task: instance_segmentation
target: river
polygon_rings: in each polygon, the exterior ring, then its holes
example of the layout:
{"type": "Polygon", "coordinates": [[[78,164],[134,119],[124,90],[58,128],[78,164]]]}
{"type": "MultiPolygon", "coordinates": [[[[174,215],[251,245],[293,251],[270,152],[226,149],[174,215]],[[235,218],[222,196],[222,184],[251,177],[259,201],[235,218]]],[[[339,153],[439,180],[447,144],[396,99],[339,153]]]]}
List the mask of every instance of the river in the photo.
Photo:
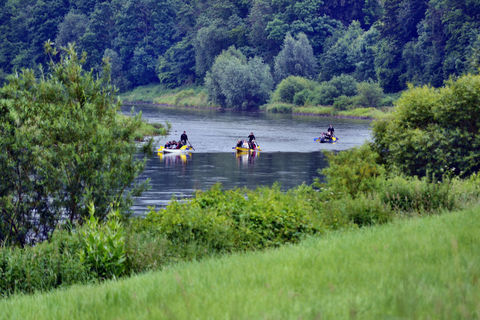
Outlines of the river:
{"type": "MultiPolygon", "coordinates": [[[[142,111],[142,116],[147,122],[171,123],[172,127],[169,136],[155,138],[155,146],[159,147],[169,140],[179,140],[181,133],[185,130],[195,150],[192,154],[182,156],[170,155],[160,156],[156,154],[148,158],[146,167],[139,179],[150,179],[151,189],[143,193],[141,197],[135,198],[133,209],[136,214],[144,214],[148,207],[164,207],[174,195],[179,199],[191,197],[198,190],[205,190],[219,181],[227,189],[238,187],[247,187],[252,189],[262,185],[270,186],[277,181],[284,190],[304,183],[311,184],[316,177],[321,178],[317,171],[327,165],[323,150],[336,151],[348,149],[362,144],[370,139],[370,121],[309,116],[301,116],[255,113],[243,113],[189,110],[176,110],[148,105],[134,106],[134,113],[142,111]],[[232,147],[239,138],[245,139],[251,131],[255,134],[262,151],[253,156],[246,155],[238,156],[233,152],[232,147]],[[320,144],[312,140],[325,131],[329,124],[333,124],[338,141],[334,144],[320,144]]],[[[122,111],[127,114],[131,111],[131,107],[123,106],[122,111]]]]}

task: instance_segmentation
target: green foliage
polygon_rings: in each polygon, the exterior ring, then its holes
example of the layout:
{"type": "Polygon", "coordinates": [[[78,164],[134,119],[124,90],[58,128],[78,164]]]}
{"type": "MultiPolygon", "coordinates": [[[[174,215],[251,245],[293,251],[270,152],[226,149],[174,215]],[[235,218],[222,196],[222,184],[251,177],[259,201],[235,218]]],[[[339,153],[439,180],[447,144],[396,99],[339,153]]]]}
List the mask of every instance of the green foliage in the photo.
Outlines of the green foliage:
{"type": "Polygon", "coordinates": [[[207,252],[220,252],[238,250],[270,247],[290,242],[296,242],[306,235],[318,232],[320,227],[314,223],[315,219],[311,214],[312,204],[306,201],[301,189],[287,193],[282,193],[277,185],[272,188],[258,188],[255,192],[246,189],[222,190],[221,185],[216,185],[209,190],[197,193],[195,198],[191,202],[183,204],[173,201],[165,210],[149,212],[145,220],[145,224],[171,241],[177,246],[184,247],[194,244],[202,248],[207,252]]]}
{"type": "Polygon", "coordinates": [[[341,229],[351,227],[358,227],[382,224],[392,220],[393,216],[393,211],[378,197],[373,197],[362,194],[354,198],[347,196],[327,202],[325,204],[321,218],[324,225],[333,230],[341,229]]]}
{"type": "Polygon", "coordinates": [[[370,82],[359,82],[357,86],[358,95],[356,97],[356,103],[361,106],[368,107],[379,107],[384,96],[382,88],[380,87],[378,83],[370,82]]]}
{"type": "Polygon", "coordinates": [[[320,172],[325,176],[328,193],[331,192],[333,197],[340,197],[344,195],[348,195],[355,197],[360,193],[366,193],[371,192],[377,189],[378,177],[382,177],[385,173],[384,168],[377,163],[379,156],[367,145],[364,146],[337,153],[339,154],[325,153],[329,162],[329,166],[320,172]]]}
{"type": "Polygon", "coordinates": [[[71,285],[77,283],[84,283],[92,281],[95,275],[79,261],[78,254],[81,247],[80,239],[66,231],[55,231],[51,240],[41,243],[34,247],[27,247],[23,248],[13,247],[0,247],[0,296],[6,296],[17,293],[32,293],[36,291],[45,291],[53,288],[71,285]]]}
{"type": "Polygon", "coordinates": [[[280,102],[290,103],[294,103],[294,98],[296,94],[304,90],[312,90],[315,86],[315,82],[302,77],[296,76],[289,76],[281,81],[277,86],[273,94],[273,101],[280,102]]]}
{"type": "MultiPolygon", "coordinates": [[[[59,58],[57,63],[51,62],[50,71],[46,74],[40,69],[41,76],[37,78],[32,70],[25,70],[15,76],[10,77],[8,83],[0,89],[0,129],[2,133],[0,165],[0,185],[2,189],[0,196],[1,224],[0,240],[23,245],[28,241],[36,241],[46,239],[60,221],[67,219],[71,222],[79,221],[88,216],[87,205],[90,201],[96,204],[98,218],[103,219],[106,215],[111,202],[116,201],[124,212],[129,210],[132,192],[140,192],[144,186],[130,186],[143,167],[143,162],[135,159],[136,146],[133,139],[135,131],[141,124],[140,116],[122,118],[117,115],[119,104],[115,97],[115,91],[110,82],[109,68],[106,64],[102,78],[97,78],[90,72],[82,71],[84,59],[77,56],[71,45],[59,58]]],[[[55,52],[49,42],[46,46],[53,59],[55,52]]]]}
{"type": "Polygon", "coordinates": [[[278,113],[284,113],[289,114],[287,113],[292,113],[293,107],[294,106],[290,104],[278,103],[270,103],[270,104],[262,106],[267,112],[278,113]]]}
{"type": "Polygon", "coordinates": [[[344,95],[342,95],[335,99],[335,100],[333,104],[334,109],[337,110],[347,110],[351,108],[354,103],[354,99],[352,97],[348,97],[344,95]]]}
{"type": "Polygon", "coordinates": [[[442,182],[431,181],[426,178],[419,179],[415,177],[409,178],[399,176],[393,178],[387,179],[383,181],[379,189],[379,196],[383,203],[388,204],[396,213],[405,212],[428,213],[437,212],[441,209],[450,210],[460,205],[456,203],[450,179],[442,182]]]}
{"type": "Polygon", "coordinates": [[[447,82],[444,88],[438,90],[427,87],[416,88],[410,87],[397,102],[397,107],[391,118],[375,123],[373,130],[374,136],[374,147],[381,156],[384,163],[391,169],[396,169],[407,175],[428,176],[432,175],[439,178],[445,175],[458,175],[464,177],[476,172],[480,169],[480,142],[478,109],[480,93],[480,75],[467,75],[447,82]]]}
{"type": "Polygon", "coordinates": [[[239,51],[233,47],[231,47],[216,58],[211,70],[207,74],[205,81],[210,100],[214,103],[226,108],[245,110],[254,109],[266,102],[270,95],[273,86],[273,82],[269,66],[257,57],[247,60],[245,56],[239,51]]]}
{"type": "Polygon", "coordinates": [[[313,54],[313,50],[306,35],[303,33],[299,33],[296,40],[289,34],[286,35],[282,49],[275,58],[274,69],[275,77],[278,82],[289,76],[299,76],[309,78],[313,78],[316,74],[316,61],[313,54]]]}
{"type": "Polygon", "coordinates": [[[107,221],[102,225],[95,216],[95,209],[92,203],[89,209],[90,213],[89,218],[79,232],[82,249],[79,252],[79,259],[81,263],[100,279],[116,278],[124,275],[127,270],[126,265],[126,259],[125,232],[120,220],[120,215],[118,210],[111,211],[107,217],[107,221]]]}

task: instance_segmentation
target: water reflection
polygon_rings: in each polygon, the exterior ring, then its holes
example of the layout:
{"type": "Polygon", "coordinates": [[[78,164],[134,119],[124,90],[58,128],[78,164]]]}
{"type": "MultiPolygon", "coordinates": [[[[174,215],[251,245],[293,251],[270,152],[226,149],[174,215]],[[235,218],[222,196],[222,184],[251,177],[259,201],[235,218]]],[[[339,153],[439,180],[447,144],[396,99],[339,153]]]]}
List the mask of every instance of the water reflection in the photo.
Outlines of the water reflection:
{"type": "Polygon", "coordinates": [[[168,154],[170,153],[165,154],[161,152],[156,153],[160,159],[160,160],[164,161],[165,165],[166,168],[178,165],[179,164],[185,165],[187,164],[188,160],[192,158],[192,153],[180,154],[168,154]]]}
{"type": "Polygon", "coordinates": [[[260,152],[254,152],[234,152],[234,154],[237,160],[237,164],[240,166],[245,166],[245,165],[249,166],[253,166],[255,163],[255,159],[259,157],[260,157],[260,152]]]}

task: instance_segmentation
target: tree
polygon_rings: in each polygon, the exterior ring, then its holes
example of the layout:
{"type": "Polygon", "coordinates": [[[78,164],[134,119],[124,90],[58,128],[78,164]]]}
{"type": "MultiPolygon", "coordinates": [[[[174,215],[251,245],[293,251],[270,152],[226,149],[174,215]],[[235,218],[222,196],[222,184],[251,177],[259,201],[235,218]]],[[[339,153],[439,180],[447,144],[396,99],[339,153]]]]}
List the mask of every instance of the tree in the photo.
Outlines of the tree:
{"type": "Polygon", "coordinates": [[[357,84],[357,88],[358,94],[356,98],[356,103],[361,106],[370,107],[377,107],[379,106],[384,95],[382,88],[377,83],[371,82],[361,82],[357,84]]]}
{"type": "Polygon", "coordinates": [[[195,76],[195,53],[192,41],[187,38],[185,38],[168,49],[163,55],[158,58],[156,69],[159,81],[167,87],[175,87],[194,82],[195,76]]]}
{"type": "Polygon", "coordinates": [[[64,18],[60,24],[58,28],[57,38],[56,36],[55,42],[57,46],[65,46],[69,43],[79,43],[80,38],[83,36],[87,29],[88,25],[88,18],[84,14],[80,14],[70,11],[64,18]]]}
{"type": "Polygon", "coordinates": [[[312,78],[316,75],[316,60],[313,54],[313,51],[306,35],[302,33],[300,33],[295,40],[289,33],[285,38],[282,50],[279,53],[275,58],[274,68],[277,81],[279,81],[291,75],[312,78]]]}
{"type": "Polygon", "coordinates": [[[391,118],[376,122],[373,129],[374,144],[376,151],[380,154],[383,161],[390,170],[397,169],[403,173],[409,175],[442,177],[444,174],[465,177],[480,171],[480,75],[469,75],[461,76],[458,80],[449,80],[443,88],[437,89],[427,86],[414,88],[412,85],[399,99],[391,118]]]}
{"type": "Polygon", "coordinates": [[[224,51],[216,58],[211,70],[206,75],[205,82],[208,92],[210,100],[226,108],[241,109],[245,110],[257,108],[260,105],[265,103],[269,97],[273,86],[273,80],[271,75],[269,66],[264,63],[259,57],[252,58],[247,61],[246,57],[238,50],[231,46],[228,50],[224,51]]]}
{"type": "Polygon", "coordinates": [[[83,221],[88,215],[88,204],[94,203],[96,216],[102,220],[112,206],[121,208],[123,212],[128,212],[131,204],[131,194],[142,191],[143,185],[131,186],[143,167],[143,162],[135,159],[136,148],[133,138],[134,131],[140,124],[139,116],[125,119],[116,115],[119,105],[110,82],[109,66],[106,65],[101,78],[94,77],[92,73],[83,71],[84,57],[78,57],[73,46],[69,46],[59,58],[55,57],[55,51],[48,42],[46,46],[52,58],[47,74],[40,68],[40,77],[36,79],[34,71],[29,69],[9,78],[8,83],[0,89],[0,130],[2,137],[0,144],[0,242],[5,241],[22,245],[47,238],[59,223],[83,221]]]}
{"type": "Polygon", "coordinates": [[[210,26],[201,28],[197,33],[194,44],[195,52],[195,65],[196,73],[199,78],[203,78],[208,70],[212,67],[216,56],[229,46],[227,34],[225,29],[212,23],[210,26]]]}

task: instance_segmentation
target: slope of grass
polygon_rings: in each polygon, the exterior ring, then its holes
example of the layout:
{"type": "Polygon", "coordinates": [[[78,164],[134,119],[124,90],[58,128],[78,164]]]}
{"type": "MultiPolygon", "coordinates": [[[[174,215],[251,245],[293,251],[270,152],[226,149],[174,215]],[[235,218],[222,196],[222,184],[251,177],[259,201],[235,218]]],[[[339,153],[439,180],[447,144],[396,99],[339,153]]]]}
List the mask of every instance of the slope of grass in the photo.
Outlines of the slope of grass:
{"type": "Polygon", "coordinates": [[[14,296],[0,302],[0,319],[278,319],[478,319],[480,315],[480,207],[460,212],[400,221],[386,225],[347,232],[330,234],[321,238],[311,238],[298,245],[268,251],[227,256],[173,266],[160,272],[136,276],[126,280],[108,282],[101,285],[81,286],[30,296],[14,296]]]}

